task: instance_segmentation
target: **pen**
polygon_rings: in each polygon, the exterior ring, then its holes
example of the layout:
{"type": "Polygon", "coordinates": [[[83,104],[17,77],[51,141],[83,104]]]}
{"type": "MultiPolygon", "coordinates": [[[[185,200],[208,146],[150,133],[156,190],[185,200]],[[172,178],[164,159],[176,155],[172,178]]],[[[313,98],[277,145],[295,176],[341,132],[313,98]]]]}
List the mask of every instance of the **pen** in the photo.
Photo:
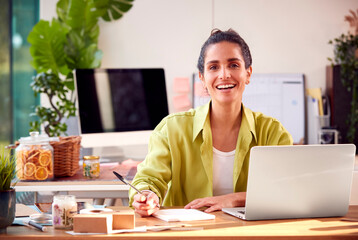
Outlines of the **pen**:
{"type": "Polygon", "coordinates": [[[113,172],[117,177],[117,178],[123,182],[124,184],[128,185],[134,189],[138,193],[142,194],[142,191],[139,190],[135,187],[125,180],[124,179],[121,175],[114,171],[113,172]]]}
{"type": "MultiPolygon", "coordinates": [[[[143,192],[139,190],[131,184],[124,179],[120,174],[114,171],[113,170],[114,175],[125,184],[128,185],[136,191],[137,193],[142,194],[143,194],[143,192]]],[[[159,204],[155,205],[159,208],[160,208],[160,205],[159,204]]]]}
{"type": "Polygon", "coordinates": [[[47,231],[47,227],[41,225],[31,220],[27,223],[30,225],[44,232],[47,231]]]}

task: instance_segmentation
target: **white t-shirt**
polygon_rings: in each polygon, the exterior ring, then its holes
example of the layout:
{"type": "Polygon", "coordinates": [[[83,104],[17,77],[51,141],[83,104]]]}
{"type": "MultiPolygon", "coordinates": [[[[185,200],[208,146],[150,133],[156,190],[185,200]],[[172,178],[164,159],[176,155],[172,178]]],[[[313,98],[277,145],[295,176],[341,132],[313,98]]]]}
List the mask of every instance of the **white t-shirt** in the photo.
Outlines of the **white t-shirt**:
{"type": "Polygon", "coordinates": [[[213,195],[215,196],[227,194],[229,193],[233,193],[233,171],[235,154],[235,150],[234,150],[230,152],[223,152],[218,150],[213,147],[213,195]]]}

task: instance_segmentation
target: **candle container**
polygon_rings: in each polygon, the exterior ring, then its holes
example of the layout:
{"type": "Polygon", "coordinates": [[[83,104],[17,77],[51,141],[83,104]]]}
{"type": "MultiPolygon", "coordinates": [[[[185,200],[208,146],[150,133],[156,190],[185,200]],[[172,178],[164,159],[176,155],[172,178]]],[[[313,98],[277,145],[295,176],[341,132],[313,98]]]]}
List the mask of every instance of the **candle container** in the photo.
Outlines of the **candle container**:
{"type": "Polygon", "coordinates": [[[83,159],[83,176],[87,178],[98,178],[100,174],[100,169],[99,156],[95,156],[91,155],[93,156],[84,156],[83,159]]]}
{"type": "Polygon", "coordinates": [[[73,225],[73,217],[77,212],[77,205],[75,196],[71,195],[55,195],[53,199],[52,208],[52,215],[53,225],[55,229],[72,229],[73,225]]]}

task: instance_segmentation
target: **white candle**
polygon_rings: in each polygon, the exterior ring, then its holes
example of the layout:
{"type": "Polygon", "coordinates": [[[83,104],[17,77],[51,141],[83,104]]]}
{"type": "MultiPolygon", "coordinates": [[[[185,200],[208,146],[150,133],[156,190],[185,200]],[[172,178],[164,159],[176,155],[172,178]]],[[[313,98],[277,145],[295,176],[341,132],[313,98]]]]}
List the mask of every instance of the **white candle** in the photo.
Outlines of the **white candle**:
{"type": "Polygon", "coordinates": [[[59,229],[71,229],[73,226],[73,217],[77,212],[77,205],[75,196],[71,195],[56,195],[53,200],[52,209],[52,216],[53,224],[54,228],[59,229]]]}

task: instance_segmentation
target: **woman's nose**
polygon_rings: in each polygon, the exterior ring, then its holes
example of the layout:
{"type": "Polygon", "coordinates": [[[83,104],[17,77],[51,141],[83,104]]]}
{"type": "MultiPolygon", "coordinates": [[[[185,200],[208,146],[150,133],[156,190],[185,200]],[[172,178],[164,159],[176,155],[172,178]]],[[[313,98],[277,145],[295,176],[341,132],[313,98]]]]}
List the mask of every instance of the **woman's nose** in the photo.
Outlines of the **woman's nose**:
{"type": "Polygon", "coordinates": [[[222,68],[220,72],[219,78],[222,79],[229,79],[231,76],[230,71],[226,70],[228,69],[222,68]]]}

